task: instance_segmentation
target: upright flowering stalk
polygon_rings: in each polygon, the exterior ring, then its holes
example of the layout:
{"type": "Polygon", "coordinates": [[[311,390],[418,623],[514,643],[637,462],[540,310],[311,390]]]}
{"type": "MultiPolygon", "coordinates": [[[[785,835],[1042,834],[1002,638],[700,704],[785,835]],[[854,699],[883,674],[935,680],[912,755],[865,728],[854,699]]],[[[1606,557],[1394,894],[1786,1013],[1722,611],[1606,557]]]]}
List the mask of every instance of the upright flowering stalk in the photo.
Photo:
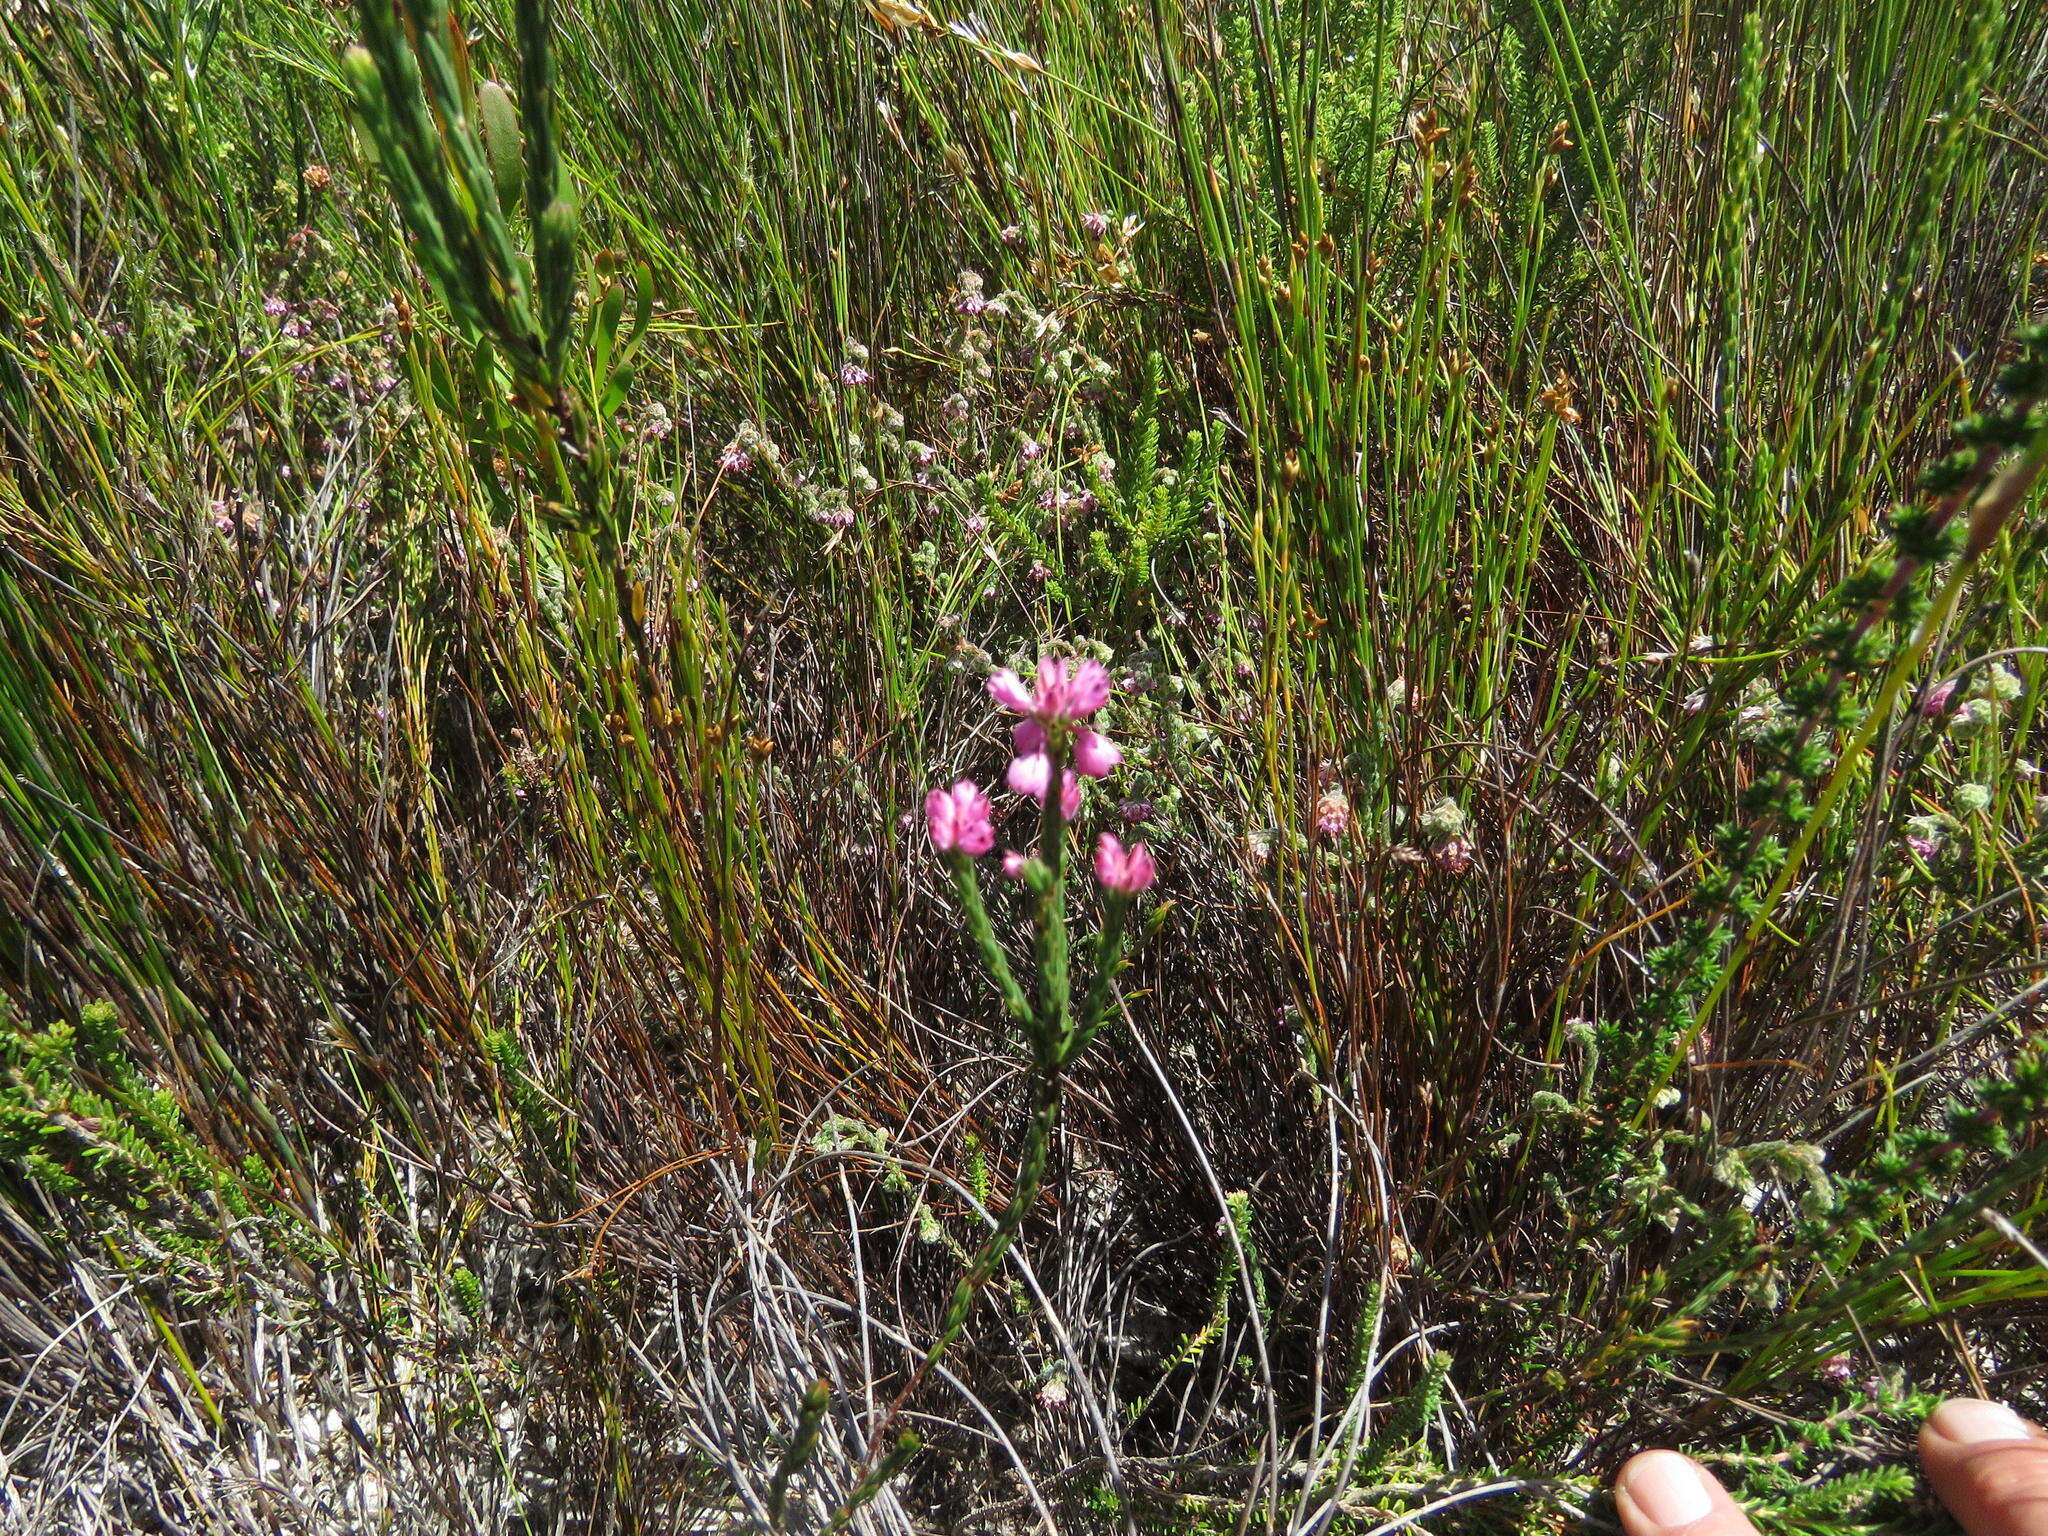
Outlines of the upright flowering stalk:
{"type": "MultiPolygon", "coordinates": [[[[925,804],[931,841],[952,873],[968,931],[1009,1014],[1022,1027],[1032,1049],[1033,1113],[1011,1197],[953,1293],[938,1336],[897,1406],[956,1338],[967,1320],[976,1293],[994,1272],[1020,1232],[1040,1186],[1060,1107],[1064,1073],[1101,1027],[1115,997],[1115,975],[1122,965],[1128,916],[1136,900],[1156,878],[1151,853],[1142,841],[1127,848],[1111,833],[1100,837],[1094,867],[1104,895],[1100,923],[1085,947],[1090,984],[1078,1010],[1074,1007],[1067,907],[1070,825],[1082,806],[1082,780],[1105,777],[1122,763],[1121,749],[1086,722],[1110,699],[1110,680],[1101,663],[1047,657],[1029,683],[1008,671],[997,672],[987,684],[993,700],[1018,718],[1011,731],[1016,753],[1005,776],[1012,791],[1039,804],[1034,849],[1004,853],[1002,872],[1029,894],[1034,932],[1032,987],[1021,984],[983,904],[976,860],[994,847],[993,811],[987,796],[968,779],[930,793],[925,804]]],[[[895,1417],[893,1409],[875,1436],[879,1447],[895,1417]]]]}

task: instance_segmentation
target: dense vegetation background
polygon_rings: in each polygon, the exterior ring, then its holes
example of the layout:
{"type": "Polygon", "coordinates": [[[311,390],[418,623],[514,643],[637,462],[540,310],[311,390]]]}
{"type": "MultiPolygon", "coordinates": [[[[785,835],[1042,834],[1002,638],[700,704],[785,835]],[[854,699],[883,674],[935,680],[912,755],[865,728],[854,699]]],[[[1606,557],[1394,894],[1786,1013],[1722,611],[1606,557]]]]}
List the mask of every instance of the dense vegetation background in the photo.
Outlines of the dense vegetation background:
{"type": "Polygon", "coordinates": [[[0,13],[0,1525],[25,1531],[1392,1530],[1406,1517],[1507,1531],[1600,1521],[1599,1480],[1645,1442],[1698,1449],[1777,1532],[1849,1533],[1923,1518],[1898,1450],[1926,1393],[1958,1386],[2048,1406],[2048,1072],[2040,1053],[2048,860],[2039,414],[2048,368],[2048,11],[1981,0],[1092,0],[566,0],[354,12],[275,0],[11,0],[0,13]],[[1048,649],[1110,664],[1124,764],[1080,821],[1148,837],[1162,871],[1119,1013],[1069,1079],[1046,1192],[963,1337],[903,1407],[924,1449],[884,1463],[876,1437],[1012,1177],[1032,1066],[963,939],[918,809],[932,783],[1000,779],[1007,740],[983,681],[1048,649]]]}

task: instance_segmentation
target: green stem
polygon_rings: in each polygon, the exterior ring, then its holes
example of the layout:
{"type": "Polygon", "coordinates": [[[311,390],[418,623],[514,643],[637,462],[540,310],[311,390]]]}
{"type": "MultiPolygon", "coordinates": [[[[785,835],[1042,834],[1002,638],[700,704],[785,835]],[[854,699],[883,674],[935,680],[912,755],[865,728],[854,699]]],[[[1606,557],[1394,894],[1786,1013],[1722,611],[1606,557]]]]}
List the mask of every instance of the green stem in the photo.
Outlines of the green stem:
{"type": "Polygon", "coordinates": [[[1092,980],[1079,1012],[1073,1055],[1085,1048],[1102,1026],[1114,994],[1115,977],[1121,965],[1128,931],[1128,917],[1132,903],[1130,897],[1117,893],[1108,893],[1103,926],[1096,942],[1092,980]]]}
{"type": "Polygon", "coordinates": [[[1055,736],[1047,742],[1048,772],[1041,817],[1039,858],[1049,874],[1039,890],[1036,955],[1040,985],[1038,1026],[1034,1046],[1041,1072],[1057,1073],[1072,1052],[1073,1038],[1069,944],[1064,901],[1067,861],[1067,842],[1062,800],[1066,744],[1055,736]]]}
{"type": "Polygon", "coordinates": [[[984,964],[1008,1011],[1020,1023],[1028,1027],[1035,1021],[1031,1005],[1013,974],[1006,953],[994,933],[980,889],[974,860],[957,851],[947,856],[968,930],[980,951],[984,964]]]}

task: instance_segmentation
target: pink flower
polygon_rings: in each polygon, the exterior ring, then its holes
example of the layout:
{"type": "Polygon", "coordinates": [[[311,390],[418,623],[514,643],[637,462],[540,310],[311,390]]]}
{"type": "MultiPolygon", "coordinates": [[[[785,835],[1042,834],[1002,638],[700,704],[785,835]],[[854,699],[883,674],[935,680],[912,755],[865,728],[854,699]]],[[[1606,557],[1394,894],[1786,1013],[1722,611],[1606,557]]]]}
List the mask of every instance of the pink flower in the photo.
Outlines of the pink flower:
{"type": "Polygon", "coordinates": [[[1099,239],[1107,235],[1111,226],[1111,217],[1106,211],[1092,210],[1083,214],[1080,221],[1084,230],[1090,235],[1099,239]]]}
{"type": "Polygon", "coordinates": [[[1017,880],[1023,877],[1029,862],[1029,856],[1016,850],[1006,850],[1002,857],[1001,866],[1004,877],[1013,880],[1017,880]]]}
{"type": "Polygon", "coordinates": [[[1095,868],[1098,879],[1110,891],[1127,896],[1137,894],[1154,884],[1156,871],[1148,846],[1142,842],[1135,843],[1127,850],[1113,833],[1103,833],[1099,839],[1095,856],[1095,868]]]}
{"type": "Polygon", "coordinates": [[[977,857],[989,851],[994,841],[991,804],[986,795],[971,780],[961,779],[949,789],[934,789],[926,797],[925,806],[928,828],[935,847],[942,853],[958,852],[977,857]]]}
{"type": "Polygon", "coordinates": [[[1014,793],[1043,802],[1050,773],[1050,758],[1042,751],[1015,756],[1006,771],[1006,781],[1014,793]]]}
{"type": "Polygon", "coordinates": [[[1919,704],[1919,711],[1923,716],[1937,718],[1949,713],[1951,700],[1957,685],[1953,679],[1939,683],[1924,692],[1919,704]]]}
{"type": "Polygon", "coordinates": [[[871,382],[872,374],[858,363],[849,362],[841,366],[838,375],[839,382],[845,387],[850,389],[863,387],[871,382]]]}
{"type": "Polygon", "coordinates": [[[1941,844],[1939,838],[1917,835],[1911,835],[1905,838],[1906,845],[1912,853],[1924,860],[1932,860],[1939,851],[1941,844]]]}
{"type": "MultiPolygon", "coordinates": [[[[1049,782],[1051,765],[1049,756],[1042,751],[1016,756],[1007,769],[1006,781],[1014,792],[1043,804],[1049,782]]],[[[1081,787],[1078,777],[1071,768],[1062,772],[1061,813],[1063,819],[1071,821],[1078,812],[1081,800],[1081,787]]]]}
{"type": "Polygon", "coordinates": [[[1439,867],[1449,873],[1462,873],[1471,866],[1475,850],[1473,844],[1463,837],[1455,837],[1434,849],[1431,856],[1439,867]]]}
{"type": "Polygon", "coordinates": [[[1026,716],[1039,723],[1081,720],[1101,708],[1108,700],[1111,680],[1102,664],[1089,658],[1071,666],[1057,657],[1046,656],[1038,664],[1035,691],[1010,670],[997,671],[988,682],[989,693],[998,705],[1016,714],[1026,716]]]}
{"type": "Polygon", "coordinates": [[[1120,765],[1123,756],[1120,748],[1101,733],[1084,728],[1075,733],[1073,744],[1073,759],[1075,770],[1089,778],[1103,778],[1120,765]]]}
{"type": "Polygon", "coordinates": [[[1320,796],[1315,805],[1315,830],[1324,837],[1334,839],[1343,835],[1350,823],[1351,809],[1347,798],[1340,789],[1332,787],[1320,796]]]}
{"type": "Polygon", "coordinates": [[[746,473],[752,466],[752,457],[735,442],[727,446],[722,452],[718,460],[718,467],[722,473],[734,475],[746,473]]]}

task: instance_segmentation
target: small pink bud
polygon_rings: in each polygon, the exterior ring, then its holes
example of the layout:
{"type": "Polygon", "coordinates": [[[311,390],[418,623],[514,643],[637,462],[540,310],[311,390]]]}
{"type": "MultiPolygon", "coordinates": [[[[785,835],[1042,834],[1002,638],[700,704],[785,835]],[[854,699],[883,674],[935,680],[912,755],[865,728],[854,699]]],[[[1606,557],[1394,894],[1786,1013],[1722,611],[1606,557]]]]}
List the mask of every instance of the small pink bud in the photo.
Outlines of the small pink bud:
{"type": "Polygon", "coordinates": [[[1925,717],[1938,718],[1948,713],[1957,684],[1953,679],[1936,684],[1924,693],[1919,704],[1919,712],[1925,717]]]}
{"type": "Polygon", "coordinates": [[[991,805],[986,795],[970,780],[962,779],[948,789],[933,789],[926,798],[925,807],[929,832],[935,847],[942,853],[959,851],[975,858],[989,851],[994,841],[991,805]]]}
{"type": "Polygon", "coordinates": [[[1028,856],[1016,850],[1006,850],[1002,857],[1001,866],[1004,877],[1013,880],[1017,880],[1023,877],[1029,862],[1028,856]]]}
{"type": "Polygon", "coordinates": [[[1103,833],[1099,839],[1095,856],[1095,868],[1098,879],[1107,890],[1127,896],[1136,894],[1150,887],[1156,878],[1156,870],[1147,845],[1140,841],[1127,849],[1113,833],[1103,833]]]}

